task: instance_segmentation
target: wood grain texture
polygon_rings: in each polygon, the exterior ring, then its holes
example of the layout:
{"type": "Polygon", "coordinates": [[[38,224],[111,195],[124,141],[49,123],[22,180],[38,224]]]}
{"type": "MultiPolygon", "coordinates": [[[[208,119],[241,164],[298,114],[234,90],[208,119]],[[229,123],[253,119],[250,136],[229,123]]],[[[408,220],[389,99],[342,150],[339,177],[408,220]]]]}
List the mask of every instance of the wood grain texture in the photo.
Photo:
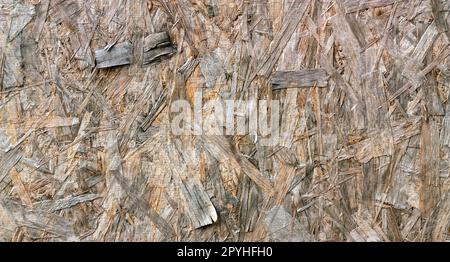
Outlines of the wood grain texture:
{"type": "Polygon", "coordinates": [[[200,0],[91,0],[0,0],[0,241],[324,241],[449,241],[450,211],[450,59],[449,0],[292,0],[288,1],[200,0]],[[172,110],[181,99],[189,110],[181,124],[191,133],[175,134],[172,125],[179,115],[172,110]],[[249,127],[258,122],[279,127],[276,143],[264,143],[269,136],[249,127]],[[211,107],[218,100],[222,106],[232,101],[235,110],[228,116],[211,107]],[[262,109],[262,101],[279,103],[262,109]],[[214,128],[219,134],[203,132],[206,127],[214,128]],[[268,116],[260,120],[255,114],[267,112],[268,116]],[[191,124],[187,119],[206,121],[191,124]]]}

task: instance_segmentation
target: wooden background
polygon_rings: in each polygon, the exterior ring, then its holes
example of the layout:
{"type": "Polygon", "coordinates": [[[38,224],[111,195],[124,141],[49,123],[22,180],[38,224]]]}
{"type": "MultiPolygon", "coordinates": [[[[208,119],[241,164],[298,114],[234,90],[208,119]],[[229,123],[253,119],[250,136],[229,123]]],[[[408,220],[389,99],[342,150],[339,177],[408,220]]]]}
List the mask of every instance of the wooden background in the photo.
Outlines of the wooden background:
{"type": "Polygon", "coordinates": [[[448,102],[450,82],[449,15],[450,1],[432,0],[158,0],[0,0],[0,241],[417,241],[449,241],[450,199],[449,184],[450,106],[448,102]],[[185,99],[194,104],[194,93],[203,90],[204,102],[213,99],[277,99],[281,101],[281,140],[278,146],[265,147],[251,134],[244,136],[174,136],[170,131],[170,104],[177,99],[185,99]]]}

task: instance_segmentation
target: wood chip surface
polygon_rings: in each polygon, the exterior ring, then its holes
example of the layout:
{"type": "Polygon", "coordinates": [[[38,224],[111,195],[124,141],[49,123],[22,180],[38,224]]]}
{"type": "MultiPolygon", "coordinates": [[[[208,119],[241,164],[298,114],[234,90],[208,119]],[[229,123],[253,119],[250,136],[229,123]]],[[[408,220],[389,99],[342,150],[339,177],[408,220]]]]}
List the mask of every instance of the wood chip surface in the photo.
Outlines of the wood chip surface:
{"type": "Polygon", "coordinates": [[[233,0],[101,0],[0,0],[0,241],[227,241],[362,241],[450,241],[450,10],[450,0],[261,0],[255,1],[233,0]],[[193,133],[175,134],[173,123],[180,116],[172,110],[179,100],[189,105],[188,119],[213,119],[211,127],[221,131],[235,128],[233,122],[219,121],[207,102],[235,100],[236,112],[226,119],[249,125],[233,133],[208,134],[201,131],[207,124],[182,124],[193,133]],[[279,138],[272,144],[265,143],[266,136],[251,129],[262,110],[254,106],[247,115],[241,112],[242,105],[239,101],[276,101],[280,108],[271,107],[272,117],[264,119],[279,128],[279,138]]]}

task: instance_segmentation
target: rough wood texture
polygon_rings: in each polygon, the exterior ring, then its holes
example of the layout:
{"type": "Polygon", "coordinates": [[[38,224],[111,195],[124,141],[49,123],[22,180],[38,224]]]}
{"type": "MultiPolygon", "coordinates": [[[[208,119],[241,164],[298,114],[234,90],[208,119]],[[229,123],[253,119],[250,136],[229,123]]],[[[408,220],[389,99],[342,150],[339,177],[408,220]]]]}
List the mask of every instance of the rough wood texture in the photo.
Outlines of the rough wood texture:
{"type": "MultiPolygon", "coordinates": [[[[0,241],[449,241],[450,205],[450,68],[449,1],[441,0],[289,0],[285,1],[203,0],[92,0],[0,0],[0,241]],[[200,132],[207,124],[180,123],[195,133],[179,135],[173,133],[172,123],[178,116],[171,108],[181,99],[191,107],[187,117],[217,120],[207,102],[217,101],[280,101],[280,108],[271,107],[270,112],[279,116],[279,139],[273,144],[264,144],[266,136],[245,127],[238,133],[211,134],[200,132]]],[[[238,120],[250,126],[255,123],[254,113],[262,109],[249,107],[250,114],[243,113],[244,104],[236,103],[237,110],[227,120],[238,120]]],[[[213,120],[212,127],[222,130],[235,125],[213,120]]]]}
{"type": "MultiPolygon", "coordinates": [[[[118,66],[128,65],[138,61],[133,61],[133,45],[129,42],[125,42],[118,44],[114,43],[106,46],[105,48],[96,50],[95,53],[97,68],[108,68],[118,66]]],[[[158,61],[176,52],[171,43],[169,37],[165,31],[161,33],[151,34],[145,38],[144,42],[143,59],[143,64],[147,65],[153,62],[158,61]]]]}
{"type": "Polygon", "coordinates": [[[132,63],[132,57],[133,53],[132,44],[129,42],[124,42],[124,43],[109,45],[104,48],[95,51],[95,56],[97,68],[106,68],[124,65],[128,65],[132,63]]]}
{"type": "Polygon", "coordinates": [[[271,80],[272,85],[272,89],[275,90],[284,89],[292,87],[312,87],[316,86],[321,87],[326,87],[328,84],[328,77],[325,70],[304,70],[300,71],[281,71],[273,72],[271,80]]]}

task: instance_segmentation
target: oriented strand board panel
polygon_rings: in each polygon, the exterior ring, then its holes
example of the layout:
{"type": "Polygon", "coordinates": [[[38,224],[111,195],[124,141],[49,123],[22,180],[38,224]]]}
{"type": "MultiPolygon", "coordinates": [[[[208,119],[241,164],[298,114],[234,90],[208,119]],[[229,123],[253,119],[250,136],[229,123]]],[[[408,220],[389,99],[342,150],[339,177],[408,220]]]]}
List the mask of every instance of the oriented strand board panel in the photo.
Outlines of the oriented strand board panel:
{"type": "Polygon", "coordinates": [[[450,101],[450,0],[407,1],[403,0],[257,0],[141,0],[133,1],[111,0],[0,0],[0,241],[339,241],[449,241],[450,223],[450,101]]]}

